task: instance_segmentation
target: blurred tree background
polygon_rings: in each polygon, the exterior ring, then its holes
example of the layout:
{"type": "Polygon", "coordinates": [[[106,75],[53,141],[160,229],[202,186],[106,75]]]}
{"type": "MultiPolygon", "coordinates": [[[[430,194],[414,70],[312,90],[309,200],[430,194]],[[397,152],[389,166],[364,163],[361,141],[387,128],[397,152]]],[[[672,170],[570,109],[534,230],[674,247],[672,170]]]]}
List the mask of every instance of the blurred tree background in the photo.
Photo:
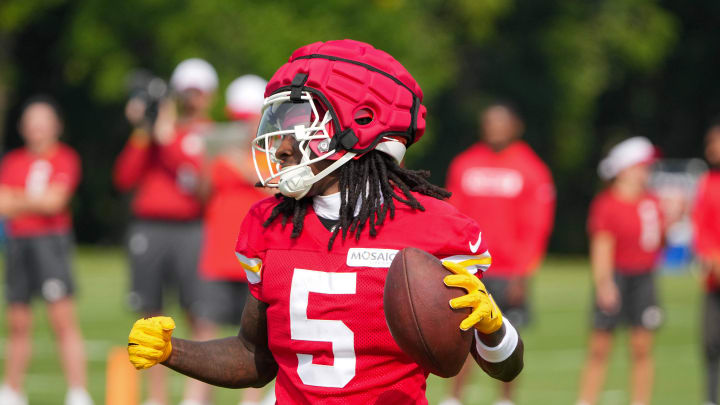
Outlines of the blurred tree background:
{"type": "MultiPolygon", "coordinates": [[[[19,145],[16,123],[23,100],[36,93],[51,94],[63,105],[66,124],[65,141],[77,148],[83,159],[84,179],[74,204],[77,238],[84,243],[116,243],[121,240],[128,214],[125,198],[112,189],[110,169],[130,130],[123,117],[128,72],[142,66],[167,79],[177,62],[196,55],[212,62],[221,77],[221,89],[240,74],[256,73],[268,78],[297,47],[314,41],[347,38],[365,41],[396,56],[417,79],[425,92],[429,130],[424,141],[410,151],[409,166],[431,168],[435,182],[442,184],[450,159],[477,140],[477,112],[495,98],[514,102],[526,119],[526,139],[552,167],[558,190],[558,214],[551,249],[556,252],[582,252],[585,248],[584,226],[588,202],[600,185],[594,169],[609,143],[634,133],[650,137],[670,157],[700,156],[704,129],[720,110],[720,43],[717,29],[720,25],[720,3],[715,0],[585,0],[428,0],[318,1],[132,0],[110,3],[100,0],[3,0],[0,4],[0,134],[4,150],[19,145]]],[[[217,119],[223,120],[223,93],[219,93],[214,111],[217,119]]]]}

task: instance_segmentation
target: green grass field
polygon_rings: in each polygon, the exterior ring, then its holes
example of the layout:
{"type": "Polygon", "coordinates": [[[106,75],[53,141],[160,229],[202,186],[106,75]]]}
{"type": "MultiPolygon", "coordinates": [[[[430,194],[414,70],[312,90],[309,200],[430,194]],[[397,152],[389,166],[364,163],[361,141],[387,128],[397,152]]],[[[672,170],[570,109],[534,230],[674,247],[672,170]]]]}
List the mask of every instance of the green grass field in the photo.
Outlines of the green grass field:
{"type": "MultiPolygon", "coordinates": [[[[520,386],[518,404],[574,404],[580,370],[584,357],[589,322],[588,313],[590,288],[589,269],[586,260],[554,257],[548,260],[535,279],[533,287],[533,297],[536,323],[522,334],[525,344],[525,369],[519,380],[520,386]]],[[[105,361],[108,350],[114,346],[125,346],[127,335],[135,317],[123,304],[128,282],[123,252],[116,249],[80,248],[76,258],[76,268],[79,287],[78,309],[88,350],[90,391],[97,404],[104,404],[105,361]]],[[[698,340],[699,305],[701,294],[698,281],[690,275],[661,277],[662,298],[667,317],[665,325],[658,334],[656,348],[656,379],[653,404],[700,404],[702,384],[698,340]]],[[[65,385],[42,303],[35,303],[35,324],[34,353],[26,384],[26,389],[31,405],[53,405],[62,403],[65,391],[65,385]]],[[[601,404],[629,404],[627,334],[621,331],[617,336],[617,347],[614,354],[601,404]]],[[[492,404],[497,386],[477,368],[464,397],[466,404],[492,404]]],[[[444,395],[445,381],[431,376],[427,394],[431,404],[437,403],[444,395]]],[[[236,390],[217,389],[215,404],[237,404],[239,394],[236,390]]],[[[179,402],[183,381],[182,377],[174,375],[172,382],[173,403],[179,402]]],[[[180,320],[176,336],[187,336],[180,320]]],[[[3,343],[7,332],[3,322],[0,337],[3,343]]],[[[171,309],[170,314],[181,320],[178,311],[171,309]]]]}

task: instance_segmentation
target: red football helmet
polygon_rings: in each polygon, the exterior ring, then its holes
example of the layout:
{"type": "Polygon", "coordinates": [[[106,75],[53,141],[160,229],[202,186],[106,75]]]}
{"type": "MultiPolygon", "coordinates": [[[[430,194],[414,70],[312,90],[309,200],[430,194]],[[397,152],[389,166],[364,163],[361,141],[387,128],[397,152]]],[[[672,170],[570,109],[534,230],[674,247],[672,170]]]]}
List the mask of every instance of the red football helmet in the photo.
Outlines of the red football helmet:
{"type": "Polygon", "coordinates": [[[295,51],[287,63],[279,68],[267,85],[262,117],[257,136],[253,142],[253,148],[265,154],[267,165],[259,163],[254,155],[257,174],[264,186],[277,187],[282,194],[299,199],[304,197],[313,184],[352,159],[356,159],[374,149],[385,152],[401,162],[407,147],[418,141],[425,131],[425,107],[421,104],[423,95],[419,85],[401,64],[390,55],[365,43],[351,40],[339,40],[309,44],[295,51]],[[299,145],[302,156],[301,164],[280,169],[275,159],[275,152],[284,136],[294,136],[299,145]],[[332,164],[315,176],[309,165],[324,159],[334,160],[332,164]]]}

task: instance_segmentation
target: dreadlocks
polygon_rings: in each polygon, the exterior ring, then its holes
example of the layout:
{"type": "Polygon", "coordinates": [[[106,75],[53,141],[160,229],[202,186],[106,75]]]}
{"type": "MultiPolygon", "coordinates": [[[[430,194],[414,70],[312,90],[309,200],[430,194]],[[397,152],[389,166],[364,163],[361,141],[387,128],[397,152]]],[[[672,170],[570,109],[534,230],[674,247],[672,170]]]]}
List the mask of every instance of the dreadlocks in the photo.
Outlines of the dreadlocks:
{"type": "MultiPolygon", "coordinates": [[[[388,212],[393,219],[395,212],[395,200],[423,212],[423,207],[411,192],[416,192],[439,199],[446,199],[452,194],[443,188],[432,184],[427,180],[431,174],[425,170],[411,170],[400,167],[392,157],[382,152],[373,150],[359,159],[350,161],[341,167],[339,173],[339,186],[341,201],[339,223],[334,229],[328,244],[329,251],[340,231],[344,240],[348,233],[353,233],[358,241],[364,228],[369,225],[369,236],[377,236],[377,226],[383,224],[388,212]],[[400,189],[402,196],[396,192],[396,188],[400,189]]],[[[311,198],[294,199],[278,193],[275,197],[283,200],[272,211],[269,217],[262,225],[266,227],[281,215],[283,228],[290,219],[293,225],[291,238],[297,238],[302,231],[304,220],[311,198]]]]}

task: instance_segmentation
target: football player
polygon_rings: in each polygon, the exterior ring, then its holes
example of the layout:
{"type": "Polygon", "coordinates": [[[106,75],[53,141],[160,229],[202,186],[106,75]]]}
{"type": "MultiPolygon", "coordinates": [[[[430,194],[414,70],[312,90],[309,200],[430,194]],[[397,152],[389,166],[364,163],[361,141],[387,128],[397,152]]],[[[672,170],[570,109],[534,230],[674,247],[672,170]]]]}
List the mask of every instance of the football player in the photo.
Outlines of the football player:
{"type": "Polygon", "coordinates": [[[655,266],[662,245],[663,223],[658,199],[647,190],[649,167],[655,157],[655,148],[646,137],[632,137],[613,147],[598,169],[601,178],[609,182],[609,186],[595,197],[591,205],[588,222],[588,230],[590,237],[590,257],[595,288],[593,326],[589,344],[588,355],[581,381],[578,405],[590,405],[595,403],[603,384],[612,343],[613,332],[621,322],[630,325],[631,379],[632,387],[631,404],[646,405],[650,403],[653,378],[652,344],[654,331],[661,325],[662,313],[658,305],[654,274],[655,266]]]}
{"type": "Polygon", "coordinates": [[[693,221],[695,228],[695,244],[705,273],[706,293],[704,302],[702,326],[703,330],[702,343],[705,355],[706,377],[706,400],[708,405],[715,405],[719,404],[718,391],[718,386],[720,378],[720,214],[720,151],[720,120],[707,131],[705,154],[711,169],[699,182],[696,204],[693,213],[693,221]]]}
{"type": "Polygon", "coordinates": [[[346,40],[313,43],[296,50],[268,83],[261,124],[253,144],[269,164],[257,166],[262,185],[279,189],[279,194],[255,204],[242,224],[235,251],[247,275],[251,293],[245,306],[239,336],[198,343],[171,337],[175,322],[168,316],[137,320],[130,333],[128,349],[131,361],[138,370],[160,363],[182,373],[213,384],[230,387],[260,387],[275,378],[277,402],[281,404],[428,404],[424,394],[428,372],[412,361],[392,340],[383,312],[383,292],[386,273],[395,253],[406,246],[418,247],[439,257],[450,271],[444,283],[466,289],[469,294],[449,302],[452,307],[472,307],[472,313],[459,327],[473,330],[475,340],[471,351],[480,366],[491,376],[511,381],[522,369],[523,345],[515,329],[506,321],[478,278],[490,266],[490,257],[477,224],[443,201],[450,193],[427,182],[428,172],[404,169],[400,164],[407,148],[419,140],[425,131],[425,111],[420,87],[404,67],[390,55],[361,42],[346,40]]]}

